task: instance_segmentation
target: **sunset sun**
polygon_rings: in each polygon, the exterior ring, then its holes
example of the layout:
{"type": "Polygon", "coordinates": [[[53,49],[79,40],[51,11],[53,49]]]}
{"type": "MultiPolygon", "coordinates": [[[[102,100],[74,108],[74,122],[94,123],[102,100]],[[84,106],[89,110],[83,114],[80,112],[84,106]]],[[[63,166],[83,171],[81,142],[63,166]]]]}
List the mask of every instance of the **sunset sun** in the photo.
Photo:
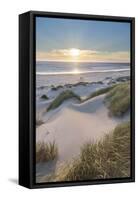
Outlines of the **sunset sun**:
{"type": "Polygon", "coordinates": [[[78,57],[80,54],[80,50],[75,48],[71,48],[73,49],[70,49],[69,54],[73,57],[78,57]]]}

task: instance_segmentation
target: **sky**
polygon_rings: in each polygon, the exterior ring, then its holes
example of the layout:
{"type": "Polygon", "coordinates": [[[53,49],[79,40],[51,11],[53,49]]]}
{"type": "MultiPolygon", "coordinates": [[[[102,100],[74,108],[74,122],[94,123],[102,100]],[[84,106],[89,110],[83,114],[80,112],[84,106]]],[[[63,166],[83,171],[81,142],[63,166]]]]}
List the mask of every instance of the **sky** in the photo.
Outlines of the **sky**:
{"type": "Polygon", "coordinates": [[[130,23],[100,21],[88,20],[66,19],[53,18],[41,17],[36,17],[36,61],[56,61],[79,62],[130,62],[130,23]]]}

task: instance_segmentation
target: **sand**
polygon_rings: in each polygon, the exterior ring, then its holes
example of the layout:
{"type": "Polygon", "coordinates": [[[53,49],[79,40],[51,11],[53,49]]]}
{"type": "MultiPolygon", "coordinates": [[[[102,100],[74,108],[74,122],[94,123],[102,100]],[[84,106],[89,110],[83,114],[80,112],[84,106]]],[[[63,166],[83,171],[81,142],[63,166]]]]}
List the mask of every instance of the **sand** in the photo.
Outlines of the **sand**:
{"type": "Polygon", "coordinates": [[[126,77],[125,82],[129,76],[129,72],[116,72],[112,73],[96,74],[91,74],[83,75],[83,81],[81,75],[73,76],[69,76],[64,75],[60,76],[54,76],[54,80],[51,76],[41,76],[40,80],[38,75],[37,80],[38,80],[36,94],[36,119],[43,121],[43,124],[42,124],[36,128],[36,142],[51,142],[55,141],[58,147],[59,156],[56,160],[44,163],[36,163],[36,182],[44,182],[48,181],[48,176],[54,174],[61,166],[68,162],[70,163],[73,159],[79,155],[81,146],[86,142],[94,142],[100,140],[106,134],[110,134],[115,127],[120,123],[124,121],[130,120],[130,112],[126,113],[126,115],[120,118],[114,117],[109,116],[109,111],[104,102],[105,95],[104,94],[88,100],[83,103],[79,103],[76,99],[70,99],[65,101],[57,108],[48,112],[47,113],[47,109],[52,101],[63,91],[70,90],[79,95],[81,99],[84,99],[94,92],[102,88],[108,87],[113,84],[116,84],[119,77],[126,77]],[[49,100],[45,100],[40,97],[45,94],[46,94],[49,100]],[[59,89],[52,89],[55,87],[60,85],[59,89]],[[82,82],[87,84],[77,84],[82,82]]]}
{"type": "Polygon", "coordinates": [[[56,162],[46,163],[41,163],[37,164],[37,176],[39,182],[43,180],[43,176],[51,173],[55,170],[62,164],[71,160],[75,157],[80,153],[80,149],[83,144],[88,141],[95,141],[101,139],[105,134],[109,134],[114,129],[116,125],[124,121],[129,119],[129,112],[123,117],[121,118],[109,117],[108,112],[109,112],[107,108],[104,103],[104,99],[105,95],[100,95],[83,103],[79,104],[74,101],[75,100],[70,100],[64,103],[56,109],[47,113],[43,111],[43,119],[45,123],[36,129],[36,142],[40,141],[51,142],[55,141],[58,146],[59,154],[58,160],[56,162]]]}
{"type": "Polygon", "coordinates": [[[105,95],[101,95],[92,99],[91,99],[86,102],[79,104],[74,103],[68,101],[68,104],[60,106],[60,108],[52,111],[45,117],[46,121],[43,125],[39,126],[36,130],[36,142],[41,141],[50,142],[54,141],[57,143],[59,151],[59,160],[64,161],[71,159],[74,156],[79,153],[80,146],[87,141],[94,141],[101,138],[104,135],[108,133],[119,123],[128,117],[121,118],[109,117],[107,108],[103,102],[105,95]]]}

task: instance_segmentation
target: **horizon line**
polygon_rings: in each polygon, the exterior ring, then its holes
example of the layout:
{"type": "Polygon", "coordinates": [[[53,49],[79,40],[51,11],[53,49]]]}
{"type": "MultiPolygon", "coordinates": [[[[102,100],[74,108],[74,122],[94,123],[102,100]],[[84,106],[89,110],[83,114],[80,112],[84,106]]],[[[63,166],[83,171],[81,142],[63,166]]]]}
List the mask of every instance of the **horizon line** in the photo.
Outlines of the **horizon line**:
{"type": "Polygon", "coordinates": [[[75,60],[74,61],[68,60],[36,60],[36,64],[38,62],[65,62],[78,63],[129,63],[129,64],[132,62],[128,61],[108,61],[110,60],[106,61],[87,61],[83,60],[85,61],[75,60]]]}

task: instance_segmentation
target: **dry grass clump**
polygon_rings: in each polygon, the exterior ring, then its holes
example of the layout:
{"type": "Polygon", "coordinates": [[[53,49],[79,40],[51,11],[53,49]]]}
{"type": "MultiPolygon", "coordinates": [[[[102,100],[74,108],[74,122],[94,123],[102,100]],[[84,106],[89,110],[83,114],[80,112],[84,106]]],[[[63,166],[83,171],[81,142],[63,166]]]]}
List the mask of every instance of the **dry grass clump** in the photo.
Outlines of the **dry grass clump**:
{"type": "Polygon", "coordinates": [[[107,95],[105,99],[105,101],[106,101],[110,112],[108,113],[115,116],[121,116],[129,110],[130,106],[130,82],[125,82],[127,83],[123,83],[119,84],[112,89],[107,95]]]}
{"type": "Polygon", "coordinates": [[[36,127],[37,127],[43,124],[44,122],[42,120],[38,119],[36,119],[36,127]]]}
{"type": "Polygon", "coordinates": [[[58,157],[58,148],[55,142],[43,143],[45,142],[40,142],[36,144],[36,163],[41,162],[45,162],[53,160],[58,157]]]}
{"type": "Polygon", "coordinates": [[[116,127],[113,132],[105,136],[103,139],[96,143],[93,143],[89,142],[85,144],[84,145],[81,149],[80,156],[76,159],[69,165],[68,165],[58,172],[56,179],[58,181],[73,181],[84,180],[101,179],[108,178],[129,177],[130,175],[130,122],[126,122],[116,127]]]}
{"type": "Polygon", "coordinates": [[[47,95],[43,94],[41,97],[41,99],[48,100],[49,99],[47,95]]]}
{"type": "Polygon", "coordinates": [[[66,90],[66,91],[61,92],[49,106],[47,109],[47,111],[52,110],[50,109],[54,109],[58,107],[66,100],[73,98],[75,98],[80,101],[80,97],[70,90],[66,90]]]}
{"type": "Polygon", "coordinates": [[[95,97],[106,93],[110,91],[110,90],[114,88],[114,84],[113,86],[108,87],[97,90],[91,94],[84,100],[83,101],[83,102],[95,97]]]}

